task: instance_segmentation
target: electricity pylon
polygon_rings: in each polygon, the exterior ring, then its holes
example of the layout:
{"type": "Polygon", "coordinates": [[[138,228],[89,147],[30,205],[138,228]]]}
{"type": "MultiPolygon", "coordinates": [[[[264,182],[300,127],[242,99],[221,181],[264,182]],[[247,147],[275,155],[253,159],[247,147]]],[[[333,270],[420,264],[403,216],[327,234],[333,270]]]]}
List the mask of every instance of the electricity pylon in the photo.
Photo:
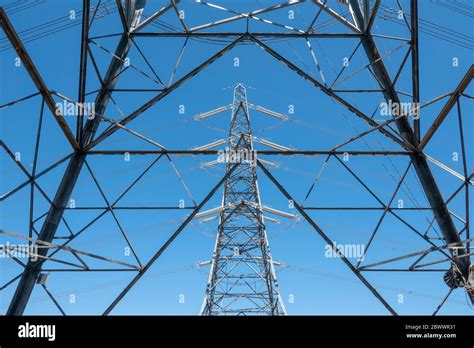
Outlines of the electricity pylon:
{"type": "Polygon", "coordinates": [[[281,315],[286,313],[280,294],[267,237],[257,181],[256,160],[249,114],[249,105],[247,101],[246,89],[241,83],[234,88],[234,98],[231,107],[232,113],[229,136],[225,153],[221,155],[218,161],[225,161],[228,172],[236,163],[240,163],[237,169],[232,172],[225,182],[218,226],[218,230],[204,302],[200,314],[207,315],[281,315]]]}
{"type": "MultiPolygon", "coordinates": [[[[199,151],[229,143],[225,139],[191,150],[176,149],[172,140],[165,148],[153,139],[135,130],[134,120],[142,118],[171,94],[180,93],[184,86],[237,47],[257,47],[283,67],[302,78],[321,94],[304,94],[304,98],[316,103],[326,96],[339,105],[347,121],[357,120],[363,128],[352,127],[350,137],[319,142],[303,141],[308,148],[295,151],[255,137],[250,139],[274,150],[259,152],[258,165],[262,172],[292,204],[304,220],[326,244],[336,247],[327,230],[314,220],[314,211],[360,211],[361,230],[370,228],[364,255],[375,248],[388,217],[401,224],[400,235],[406,231],[416,238],[421,238],[425,248],[402,255],[391,255],[391,248],[381,248],[369,264],[369,257],[354,263],[341,253],[338,259],[393,316],[398,313],[364,275],[397,272],[433,275],[432,281],[443,279],[435,272],[446,272],[444,278],[449,290],[432,314],[437,314],[455,291],[464,290],[474,304],[474,265],[471,260],[472,248],[470,193],[474,185],[465,133],[471,130],[462,125],[464,104],[472,99],[467,91],[474,76],[474,64],[470,65],[451,92],[436,97],[422,91],[439,70],[420,79],[419,32],[436,38],[432,47],[438,47],[438,39],[463,47],[469,43],[455,42],[418,28],[418,0],[397,1],[398,11],[387,1],[353,0],[336,1],[276,0],[256,10],[251,1],[233,9],[203,1],[185,2],[168,0],[166,6],[157,8],[155,2],[140,0],[104,1],[83,0],[81,37],[68,36],[71,44],[77,39],[80,49],[77,98],[55,91],[56,80],[47,79],[23,43],[31,41],[36,26],[18,33],[6,12],[17,13],[15,6],[0,7],[0,31],[6,35],[0,51],[11,49],[38,91],[30,95],[27,84],[2,95],[0,113],[16,120],[24,112],[15,108],[41,98],[35,144],[29,144],[15,132],[4,132],[0,143],[1,161],[21,173],[23,180],[18,183],[16,175],[6,176],[7,191],[0,193],[0,201],[13,209],[17,196],[30,185],[28,215],[22,206],[17,220],[12,214],[0,231],[0,236],[21,240],[39,251],[30,253],[26,264],[12,257],[2,258],[2,276],[6,261],[15,267],[5,282],[0,283],[0,292],[14,288],[6,315],[23,315],[38,284],[42,286],[58,311],[66,313],[54,296],[65,285],[72,283],[69,273],[133,271],[135,275],[102,314],[109,315],[141,280],[195,217],[202,216],[201,210],[233,173],[228,171],[203,198],[186,218],[146,262],[134,248],[116,213],[119,208],[127,219],[134,219],[134,212],[141,210],[167,211],[183,207],[148,205],[144,201],[133,207],[119,202],[161,158],[172,162],[174,156],[210,155],[216,151],[199,151]],[[316,183],[330,185],[320,180],[327,163],[343,165],[345,173],[376,200],[376,206],[357,207],[347,206],[305,205],[316,183]],[[115,200],[106,193],[88,162],[99,156],[158,156],[115,200]],[[263,159],[273,154],[293,158],[327,156],[302,202],[298,202],[298,193],[287,189],[266,167],[272,165],[263,159]],[[97,254],[75,248],[77,239],[99,227],[94,222],[112,217],[135,258],[129,262],[108,257],[103,249],[97,254]],[[390,201],[380,196],[390,187],[363,175],[341,159],[341,155],[355,156],[364,161],[395,158],[407,168],[394,174],[384,168],[396,182],[390,201]],[[449,145],[461,148],[462,173],[438,161],[436,138],[454,131],[459,128],[449,145]],[[49,151],[51,137],[42,136],[48,117],[52,117],[68,146],[63,148],[65,157],[57,160],[42,151],[49,151]],[[100,191],[102,199],[72,209],[69,205],[75,194],[91,188],[100,191]],[[180,42],[182,46],[174,64],[165,64],[156,53],[148,59],[143,52],[154,52],[163,43],[165,51],[180,42]],[[145,150],[133,142],[123,142],[121,150],[109,147],[107,140],[114,140],[125,131],[153,148],[145,150]],[[401,108],[393,107],[387,120],[374,119],[382,105],[399,106],[406,103],[419,106],[407,114],[401,108]],[[303,50],[292,49],[301,62],[296,62],[274,42],[306,42],[303,50]],[[203,52],[215,45],[220,48],[202,58],[189,52],[190,42],[201,45],[203,52]],[[75,122],[56,107],[59,100],[77,108],[75,122]],[[448,181],[439,180],[439,167],[462,184],[451,193],[448,181]],[[202,13],[193,26],[181,15],[182,6],[202,13]],[[413,206],[392,207],[399,195],[409,193],[413,206]],[[139,88],[118,88],[135,86],[135,79],[129,80],[128,68],[148,81],[139,88]],[[26,149],[33,163],[25,164],[15,154],[20,147],[26,149]],[[371,227],[367,211],[383,211],[376,225],[371,227]],[[340,60],[335,48],[348,49],[340,70],[332,63],[340,60]],[[58,182],[50,197],[42,180],[58,182]],[[102,31],[121,22],[120,35],[102,31]],[[65,168],[60,179],[48,177],[64,163],[65,168]],[[157,93],[142,102],[136,95],[145,91],[157,93]],[[418,212],[418,220],[410,222],[405,215],[409,210],[418,212]],[[103,12],[111,13],[104,25],[96,25],[103,12]],[[96,40],[107,39],[110,45],[116,37],[116,46],[107,48],[96,40]],[[79,212],[99,212],[90,222],[79,212]],[[49,273],[51,278],[58,277],[50,291],[46,284],[49,273]],[[37,172],[37,158],[45,160],[45,168],[37,172]],[[388,50],[385,43],[401,42],[400,47],[388,50]],[[72,229],[67,221],[75,218],[81,226],[72,229]],[[114,105],[121,115],[107,118],[114,105]],[[387,149],[377,137],[395,146],[394,150],[387,149]],[[287,12],[295,9],[300,18],[290,18],[287,12]],[[123,102],[131,112],[126,116],[120,109],[123,102]],[[100,49],[111,55],[100,58],[95,51],[100,49]],[[117,92],[127,96],[117,103],[114,99],[117,92]],[[170,73],[167,85],[158,75],[170,73]],[[433,113],[435,103],[443,103],[439,112],[433,113]],[[398,36],[392,36],[393,25],[399,26],[398,36]],[[328,44],[312,48],[321,38],[328,44]],[[150,77],[158,89],[148,89],[150,77]],[[376,148],[369,144],[370,138],[377,141],[376,148]],[[223,15],[216,21],[215,10],[223,15]],[[420,190],[418,195],[411,194],[413,188],[420,190]],[[419,204],[416,198],[423,198],[425,204],[419,204]],[[404,51],[398,58],[393,53],[404,51]],[[181,26],[172,25],[178,19],[181,26]],[[180,63],[191,57],[187,64],[180,63]]],[[[333,104],[320,103],[319,114],[333,114],[333,104]]],[[[276,113],[248,103],[246,107],[278,117],[276,113]]],[[[228,109],[224,107],[198,116],[204,118],[228,109]]],[[[43,24],[48,36],[58,32],[43,24]]],[[[19,70],[16,65],[3,64],[2,68],[19,70]]],[[[260,206],[265,213],[280,214],[269,208],[260,206]]],[[[57,59],[46,49],[38,53],[57,59]]],[[[278,87],[286,96],[288,83],[278,87]]],[[[312,122],[317,118],[312,114],[303,116],[312,122]]],[[[334,199],[343,197],[335,190],[334,199]]],[[[220,213],[221,208],[205,214],[220,213]]],[[[179,180],[186,186],[175,167],[179,180]]],[[[246,142],[238,137],[232,141],[246,142]]],[[[36,35],[35,40],[46,36],[36,35]]]]}

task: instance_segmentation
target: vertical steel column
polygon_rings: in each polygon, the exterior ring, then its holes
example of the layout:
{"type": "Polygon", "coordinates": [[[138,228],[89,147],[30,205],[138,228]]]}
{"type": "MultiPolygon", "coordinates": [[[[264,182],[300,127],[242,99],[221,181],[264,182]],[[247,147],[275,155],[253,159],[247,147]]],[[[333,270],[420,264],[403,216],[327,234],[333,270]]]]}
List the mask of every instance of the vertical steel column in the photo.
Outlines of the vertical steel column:
{"type": "MultiPolygon", "coordinates": [[[[85,161],[86,156],[86,152],[81,150],[84,146],[91,142],[98,128],[101,121],[101,117],[94,117],[88,119],[81,136],[80,149],[76,150],[71,158],[57,191],[39,235],[38,240],[49,242],[53,240],[66,206],[69,201],[75,185],[85,161]]],[[[115,55],[112,59],[100,90],[95,100],[95,115],[103,115],[110,100],[112,91],[118,79],[118,75],[122,68],[123,60],[127,55],[131,46],[132,42],[128,32],[124,32],[116,49],[115,55]]],[[[37,279],[40,273],[44,259],[38,257],[36,261],[29,260],[20,280],[7,312],[7,315],[22,315],[25,309],[37,279]]],[[[143,9],[145,5],[146,0],[139,0],[135,1],[127,0],[127,5],[130,1],[130,7],[126,6],[132,13],[128,22],[129,29],[138,23],[143,9]]],[[[47,254],[47,248],[39,248],[38,253],[43,256],[47,254]]]]}
{"type": "Polygon", "coordinates": [[[420,139],[420,110],[418,106],[420,101],[419,78],[419,67],[418,34],[418,0],[410,0],[411,36],[411,47],[412,69],[412,91],[413,95],[412,100],[415,106],[415,113],[413,122],[414,128],[414,145],[418,146],[420,139]]]}
{"type": "MultiPolygon", "coordinates": [[[[82,27],[81,39],[80,62],[79,81],[78,104],[82,106],[85,100],[86,88],[87,64],[88,39],[89,23],[90,0],[83,0],[82,27]]],[[[76,131],[76,138],[79,144],[80,144],[82,136],[83,124],[84,108],[79,106],[78,111],[79,112],[78,117],[76,131]]]]}
{"type": "MultiPolygon", "coordinates": [[[[453,252],[453,249],[450,249],[456,264],[463,276],[467,279],[469,270],[469,263],[468,258],[458,257],[466,254],[466,250],[462,242],[455,225],[444,201],[440,190],[426,160],[422,151],[418,151],[410,156],[416,172],[426,196],[432,208],[438,224],[442,232],[447,244],[453,244],[459,248],[456,256],[453,252]]],[[[382,87],[385,99],[393,105],[400,105],[400,99],[393,84],[372,36],[368,32],[361,40],[366,54],[372,64],[372,68],[380,86],[382,87]]],[[[401,134],[409,143],[414,144],[416,139],[407,117],[397,117],[400,115],[392,115],[398,119],[395,122],[401,134]]],[[[358,28],[364,28],[364,18],[361,9],[357,0],[349,0],[358,28]]]]}

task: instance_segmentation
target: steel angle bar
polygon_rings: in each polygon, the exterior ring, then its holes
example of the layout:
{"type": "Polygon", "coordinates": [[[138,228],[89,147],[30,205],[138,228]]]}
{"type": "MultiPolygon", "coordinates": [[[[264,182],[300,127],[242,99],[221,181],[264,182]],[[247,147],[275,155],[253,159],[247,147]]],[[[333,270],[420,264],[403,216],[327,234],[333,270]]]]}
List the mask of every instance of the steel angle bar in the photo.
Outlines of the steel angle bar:
{"type": "Polygon", "coordinates": [[[269,172],[267,168],[258,161],[256,162],[260,168],[264,173],[275,185],[282,193],[286,198],[293,201],[295,207],[298,211],[313,228],[323,239],[326,243],[332,247],[334,251],[339,257],[349,268],[357,277],[369,290],[383,305],[393,316],[398,314],[379,293],[367,280],[360,272],[347,258],[341,251],[337,249],[336,245],[306,212],[297,202],[286,190],[273,175],[269,172]]]}
{"type": "Polygon", "coordinates": [[[234,171],[234,170],[241,164],[237,163],[230,168],[230,170],[223,177],[206,196],[196,207],[191,214],[188,215],[188,216],[178,228],[162,246],[145,265],[132,280],[107,308],[102,315],[108,315],[116,306],[130,290],[142,277],[169,246],[173,242],[189,223],[193,220],[195,216],[201,209],[217,191],[227,179],[234,171]]]}
{"type": "Polygon", "coordinates": [[[57,111],[56,104],[53,99],[49,90],[23,44],[20,39],[8,17],[1,6],[0,8],[0,24],[5,34],[24,65],[28,73],[36,87],[43,97],[47,105],[72,147],[75,149],[79,149],[79,144],[73,134],[63,116],[57,111]]]}

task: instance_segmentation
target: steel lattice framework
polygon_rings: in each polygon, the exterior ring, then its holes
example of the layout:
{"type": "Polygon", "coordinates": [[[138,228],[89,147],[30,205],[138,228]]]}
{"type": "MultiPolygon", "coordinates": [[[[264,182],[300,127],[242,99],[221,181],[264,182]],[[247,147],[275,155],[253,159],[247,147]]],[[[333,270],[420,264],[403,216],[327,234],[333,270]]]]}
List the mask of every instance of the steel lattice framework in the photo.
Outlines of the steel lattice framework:
{"type": "Polygon", "coordinates": [[[253,144],[246,90],[242,84],[238,84],[235,88],[229,137],[229,148],[231,158],[227,160],[227,172],[231,171],[236,162],[241,164],[230,174],[224,185],[224,191],[218,231],[206,296],[202,313],[206,315],[232,314],[237,315],[260,314],[277,315],[285,313],[279,292],[276,276],[266,234],[258,186],[253,144]]]}
{"type": "MultiPolygon", "coordinates": [[[[402,16],[411,36],[407,38],[373,34],[374,23],[383,4],[381,0],[312,1],[291,0],[247,12],[242,12],[199,0],[192,1],[194,6],[220,11],[229,16],[190,28],[180,14],[180,1],[173,0],[150,16],[144,16],[147,4],[145,0],[116,1],[115,6],[122,28],[122,33],[91,36],[91,28],[102,1],[92,6],[90,0],[83,0],[78,94],[76,99],[48,88],[5,11],[0,8],[0,25],[37,89],[36,93],[1,106],[0,111],[37,96],[42,98],[40,121],[49,110],[60,127],[72,150],[70,154],[37,173],[36,164],[31,170],[15,159],[14,151],[2,140],[0,145],[11,160],[26,175],[26,181],[1,196],[5,202],[23,188],[31,187],[31,202],[38,193],[49,202],[49,211],[37,217],[31,209],[29,234],[22,234],[1,230],[4,235],[25,240],[39,248],[26,264],[12,257],[23,269],[21,273],[1,286],[2,290],[15,284],[16,288],[7,315],[23,315],[36,283],[41,285],[61,312],[66,314],[47,287],[44,274],[56,271],[49,265],[55,262],[82,271],[116,271],[108,268],[93,268],[88,260],[99,261],[137,273],[102,314],[108,315],[146,273],[187,226],[199,216],[201,210],[221,188],[225,190],[215,251],[203,310],[203,314],[216,314],[224,300],[232,302],[230,290],[218,290],[219,280],[228,267],[255,264],[254,273],[263,280],[258,290],[240,276],[235,281],[239,286],[244,284],[263,300],[258,310],[268,314],[284,314],[285,310],[281,302],[268,246],[256,178],[257,170],[275,186],[284,197],[293,203],[296,211],[334,251],[342,262],[391,314],[396,315],[396,311],[365,276],[366,272],[421,271],[434,264],[444,264],[440,269],[428,271],[442,271],[450,290],[434,313],[436,314],[455,288],[463,288],[474,303],[473,268],[470,260],[472,240],[469,229],[469,191],[473,185],[473,173],[469,173],[462,126],[461,99],[468,97],[465,93],[474,75],[474,65],[470,67],[453,91],[428,102],[415,109],[413,121],[405,111],[392,110],[392,117],[386,121],[378,121],[345,98],[346,90],[338,90],[321,76],[311,75],[271,47],[271,39],[305,40],[316,66],[320,68],[311,44],[312,39],[338,40],[355,39],[369,63],[360,69],[369,72],[378,85],[378,89],[350,90],[354,93],[369,93],[381,96],[387,103],[396,105],[407,99],[416,104],[420,103],[418,35],[418,1],[410,0],[409,15],[402,16]],[[367,130],[329,149],[313,149],[299,150],[273,145],[271,150],[259,150],[255,167],[241,161],[228,165],[225,173],[200,201],[189,207],[189,213],[174,232],[147,262],[143,262],[129,240],[117,214],[118,209],[172,209],[168,207],[119,207],[119,202],[153,165],[161,159],[172,163],[172,156],[220,155],[214,146],[186,150],[166,148],[156,141],[130,128],[132,122],[234,48],[241,45],[256,45],[367,125],[367,130]],[[367,244],[369,248],[384,218],[391,215],[427,243],[427,248],[416,252],[368,264],[351,262],[311,215],[310,211],[333,208],[304,206],[274,175],[264,157],[275,156],[324,156],[341,164],[381,205],[376,208],[368,207],[364,210],[382,210],[382,215],[367,244]],[[156,39],[185,38],[185,42],[167,84],[155,75],[159,87],[149,91],[157,93],[144,104],[118,119],[105,116],[117,93],[133,93],[139,90],[116,88],[124,70],[137,69],[127,65],[127,56],[135,47],[155,74],[149,60],[135,42],[144,37],[156,39]],[[124,154],[154,156],[154,161],[115,201],[106,196],[87,159],[94,156],[122,156],[124,154]],[[408,164],[389,202],[384,202],[348,164],[341,159],[342,155],[367,156],[397,156],[407,158],[408,164]],[[100,191],[106,205],[95,219],[85,224],[83,229],[72,233],[65,242],[57,239],[57,234],[80,174],[85,171],[91,174],[93,183],[100,191]],[[414,170],[429,204],[429,209],[442,235],[442,243],[436,243],[421,231],[402,218],[392,204],[410,168],[414,170]],[[71,247],[70,243],[106,214],[111,215],[131,249],[136,262],[130,263],[71,247]],[[458,113],[464,173],[458,173],[427,155],[424,150],[454,108],[458,113]],[[189,40],[224,40],[226,46],[178,78],[173,78],[189,40]],[[299,28],[265,19],[265,15],[293,8],[302,4],[310,4],[316,11],[309,28],[299,28]],[[394,40],[402,42],[408,49],[394,77],[389,73],[376,40],[394,40]],[[154,150],[133,149],[111,150],[97,148],[120,130],[153,146],[154,150]],[[346,150],[345,146],[372,134],[379,134],[399,147],[398,151],[346,150]],[[462,184],[449,198],[444,198],[428,162],[439,166],[462,180],[462,184]],[[118,42],[107,67],[99,68],[91,48],[101,38],[118,38],[118,42]],[[68,165],[53,197],[48,197],[37,180],[63,163],[68,165]],[[445,104],[425,133],[421,131],[419,113],[427,106],[442,100],[445,104]],[[452,218],[458,218],[447,206],[460,192],[465,192],[465,218],[461,219],[464,227],[459,229],[452,218]],[[56,107],[57,100],[73,103],[79,110],[75,131],[56,107]],[[182,27],[172,31],[151,29],[165,14],[175,12],[182,27]],[[397,80],[406,69],[410,72],[412,92],[406,94],[397,89],[397,80]],[[317,29],[323,13],[333,19],[342,31],[329,32],[317,29]],[[409,268],[381,269],[377,267],[415,258],[409,268]],[[87,87],[92,66],[100,85],[90,93],[87,87]],[[444,258],[436,262],[421,264],[424,257],[437,253],[444,258]],[[233,22],[243,24],[240,31],[218,30],[233,22]],[[251,23],[268,24],[269,31],[253,31],[251,23]],[[87,95],[95,95],[93,111],[84,106],[87,95]],[[234,265],[225,261],[228,254],[224,250],[240,256],[234,265]],[[78,262],[64,261],[57,257],[67,253],[78,262]],[[345,9],[346,13],[339,13],[335,4],[345,9]],[[235,226],[240,232],[236,241],[235,226]],[[249,237],[247,241],[240,240],[244,236],[249,237]],[[411,60],[411,69],[406,68],[411,60]]],[[[229,145],[232,149],[249,151],[253,149],[245,90],[239,85],[234,99],[229,145]]],[[[39,130],[36,138],[35,163],[41,138],[39,130]]],[[[248,307],[237,305],[234,315],[245,312],[248,307]]]]}

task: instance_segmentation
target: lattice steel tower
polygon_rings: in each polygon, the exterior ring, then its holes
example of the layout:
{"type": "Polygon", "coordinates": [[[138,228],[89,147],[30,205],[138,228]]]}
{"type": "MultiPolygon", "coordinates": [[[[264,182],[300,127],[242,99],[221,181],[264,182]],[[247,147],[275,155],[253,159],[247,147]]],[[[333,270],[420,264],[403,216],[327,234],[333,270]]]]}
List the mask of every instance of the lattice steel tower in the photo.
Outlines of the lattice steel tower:
{"type": "MultiPolygon", "coordinates": [[[[50,307],[31,303],[44,290],[53,309],[63,314],[84,314],[81,306],[63,307],[61,297],[83,282],[94,292],[105,285],[95,272],[106,275],[130,272],[118,294],[111,290],[102,299],[111,303],[99,311],[111,315],[126,297],[144,293],[133,291],[191,225],[194,220],[219,222],[212,232],[218,236],[212,259],[201,264],[211,266],[202,314],[285,314],[278,288],[264,228],[276,215],[304,223],[326,247],[330,245],[340,264],[392,315],[414,312],[409,306],[396,304],[397,298],[374,282],[388,280],[411,286],[406,292],[415,296],[415,288],[437,292],[448,286],[432,314],[458,302],[450,298],[464,291],[474,305],[474,276],[471,197],[474,186],[469,137],[472,127],[469,116],[474,65],[468,51],[453,51],[461,64],[454,70],[447,70],[446,59],[423,54],[421,48],[457,46],[469,50],[473,44],[462,33],[418,17],[418,5],[427,1],[319,0],[281,0],[254,2],[210,1],[82,0],[82,19],[71,21],[54,2],[36,2],[31,7],[15,1],[0,7],[0,52],[6,59],[0,70],[7,84],[0,94],[0,118],[5,126],[0,131],[0,207],[6,218],[0,221],[0,241],[11,242],[0,247],[6,257],[0,257],[0,298],[11,299],[8,308],[0,307],[7,315],[50,314],[50,307]],[[154,131],[179,120],[167,114],[176,99],[204,98],[210,93],[202,87],[198,97],[189,93],[206,73],[207,84],[219,84],[221,78],[211,64],[230,64],[222,60],[238,49],[254,67],[248,72],[262,88],[302,103],[288,132],[278,130],[276,139],[292,139],[289,148],[252,135],[248,109],[284,120],[290,118],[247,102],[245,87],[236,86],[234,103],[199,115],[198,121],[231,109],[230,137],[190,149],[182,147],[209,140],[210,132],[193,132],[186,141],[170,133],[154,131]],[[159,246],[142,233],[145,213],[152,210],[157,223],[168,222],[164,230],[173,227],[184,206],[175,206],[178,197],[157,196],[147,200],[150,170],[157,169],[164,192],[182,192],[181,183],[194,204],[184,204],[189,213],[159,246]],[[201,188],[196,202],[173,161],[178,157],[183,166],[191,166],[195,160],[217,155],[220,145],[245,158],[221,164],[225,174],[215,181],[194,171],[192,185],[201,188]],[[258,151],[258,173],[293,206],[289,214],[260,204],[253,145],[266,148],[258,151]],[[338,212],[357,220],[359,233],[344,234],[344,242],[364,246],[364,258],[353,259],[339,250],[335,239],[341,229],[338,212]],[[55,79],[53,75],[74,71],[72,65],[56,64],[65,56],[50,53],[60,43],[77,44],[77,79],[55,79]],[[61,17],[17,31],[14,24],[27,24],[29,17],[17,18],[19,11],[41,4],[50,15],[61,12],[61,17]],[[287,186],[284,174],[276,171],[270,156],[289,159],[290,167],[280,169],[296,172],[297,185],[287,186]],[[273,87],[267,74],[278,74],[277,65],[297,78],[284,74],[287,83],[273,87]],[[24,263],[11,255],[15,247],[28,243],[31,248],[24,263]],[[80,26],[82,30],[31,46],[30,42],[80,26]],[[203,212],[219,190],[225,191],[218,207],[203,212]],[[104,248],[91,245],[110,229],[111,239],[104,248]],[[161,166],[167,160],[177,176],[169,181],[161,166]],[[459,154],[459,161],[446,166],[447,151],[459,154]],[[439,80],[439,73],[449,73],[457,82],[439,80]],[[131,166],[123,157],[145,158],[131,166]],[[294,127],[306,127],[302,135],[295,136],[294,127]],[[320,121],[338,127],[336,131],[321,126],[320,121]],[[131,251],[130,258],[122,253],[122,245],[131,251]],[[347,185],[336,182],[347,176],[347,185]],[[307,100],[319,104],[316,111],[307,100]],[[257,47],[260,57],[252,59],[257,47]],[[140,168],[150,158],[149,166],[140,168]]],[[[123,313],[137,314],[151,310],[145,298],[121,309],[123,313]]],[[[346,307],[347,313],[379,314],[377,307],[346,307]]],[[[344,301],[362,300],[363,292],[347,292],[344,301]]],[[[321,249],[314,249],[314,256],[324,257],[321,249]]],[[[90,305],[88,315],[100,309],[90,305]]]]}
{"type": "Polygon", "coordinates": [[[242,83],[235,86],[228,144],[225,154],[221,160],[226,160],[226,170],[229,171],[237,163],[241,163],[227,179],[225,183],[218,227],[218,233],[212,260],[208,284],[201,314],[206,315],[282,315],[286,313],[280,297],[278,286],[268,243],[262,211],[257,180],[255,152],[253,148],[252,137],[246,90],[242,83]]]}

